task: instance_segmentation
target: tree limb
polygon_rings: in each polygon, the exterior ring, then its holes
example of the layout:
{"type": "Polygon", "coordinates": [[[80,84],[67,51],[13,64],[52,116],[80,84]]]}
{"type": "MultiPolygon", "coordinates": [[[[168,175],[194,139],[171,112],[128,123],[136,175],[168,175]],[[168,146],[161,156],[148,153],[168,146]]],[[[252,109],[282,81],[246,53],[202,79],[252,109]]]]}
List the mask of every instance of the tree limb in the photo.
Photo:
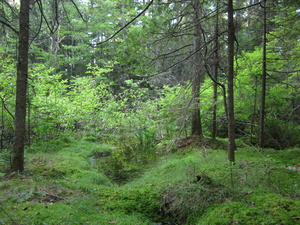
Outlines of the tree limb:
{"type": "Polygon", "coordinates": [[[0,24],[1,23],[9,28],[13,31],[18,35],[19,35],[19,31],[11,26],[11,25],[2,20],[0,20],[0,24]]]}
{"type": "Polygon", "coordinates": [[[262,7],[264,7],[262,5],[262,1],[255,3],[247,6],[245,7],[234,9],[234,11],[238,11],[247,9],[254,6],[259,5],[262,7]]]}
{"type": "Polygon", "coordinates": [[[15,119],[14,115],[10,112],[8,108],[6,106],[5,101],[0,95],[0,98],[2,102],[4,108],[7,112],[13,119],[14,121],[15,119]]]}
{"type": "Polygon", "coordinates": [[[50,33],[54,33],[54,31],[50,26],[46,17],[43,10],[42,1],[40,0],[37,1],[38,5],[38,6],[40,10],[41,14],[45,21],[47,26],[50,31],[50,33]]]}
{"type": "Polygon", "coordinates": [[[278,73],[291,73],[300,72],[300,70],[297,70],[285,71],[271,70],[268,69],[267,71],[278,73]]]}
{"type": "Polygon", "coordinates": [[[151,6],[154,1],[155,0],[151,0],[148,4],[143,10],[142,12],[141,12],[130,21],[121,28],[110,37],[104,41],[97,43],[96,46],[100,45],[106,42],[107,42],[112,39],[116,36],[127,27],[131,24],[145,12],[146,12],[147,9],[151,6]]]}
{"type": "Polygon", "coordinates": [[[73,0],[71,0],[72,3],[76,9],[81,18],[84,22],[87,22],[87,20],[85,20],[77,5],[73,0]]]}

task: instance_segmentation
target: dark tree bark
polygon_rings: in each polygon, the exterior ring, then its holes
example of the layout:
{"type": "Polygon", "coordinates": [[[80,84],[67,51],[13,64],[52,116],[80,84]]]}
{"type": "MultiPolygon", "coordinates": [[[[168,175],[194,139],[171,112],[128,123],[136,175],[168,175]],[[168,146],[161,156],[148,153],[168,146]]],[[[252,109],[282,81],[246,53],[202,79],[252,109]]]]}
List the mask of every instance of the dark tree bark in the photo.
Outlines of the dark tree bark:
{"type": "Polygon", "coordinates": [[[260,117],[259,132],[259,146],[260,148],[264,148],[264,135],[265,117],[265,109],[266,89],[266,77],[267,73],[266,68],[266,45],[267,39],[266,34],[267,36],[266,11],[266,0],[264,0],[263,3],[264,7],[263,26],[263,50],[262,69],[262,80],[261,99],[260,117]]]}
{"type": "Polygon", "coordinates": [[[234,14],[233,5],[233,0],[228,0],[228,80],[228,114],[228,159],[231,163],[235,161],[235,152],[236,148],[235,139],[235,128],[234,107],[234,48],[235,34],[234,21],[233,12],[234,14]]]}
{"type": "Polygon", "coordinates": [[[200,13],[201,10],[200,5],[201,7],[199,0],[192,0],[192,2],[194,9],[194,63],[193,67],[192,86],[192,120],[191,133],[192,135],[196,135],[202,137],[203,135],[201,122],[200,109],[200,96],[201,74],[201,50],[200,52],[201,44],[201,34],[200,13]]]}
{"type": "Polygon", "coordinates": [[[11,170],[17,172],[22,172],[24,169],[24,151],[26,128],[26,99],[27,89],[28,67],[28,60],[29,38],[29,12],[30,0],[21,0],[19,24],[20,27],[19,32],[18,61],[17,68],[16,97],[15,118],[15,132],[13,148],[12,157],[12,163],[11,170]]]}

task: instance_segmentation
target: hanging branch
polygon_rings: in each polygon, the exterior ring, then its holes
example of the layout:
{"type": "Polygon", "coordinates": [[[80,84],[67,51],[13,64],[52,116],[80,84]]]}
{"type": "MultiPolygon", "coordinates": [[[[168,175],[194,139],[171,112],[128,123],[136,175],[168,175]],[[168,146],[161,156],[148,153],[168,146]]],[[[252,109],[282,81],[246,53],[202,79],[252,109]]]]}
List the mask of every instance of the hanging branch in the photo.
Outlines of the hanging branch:
{"type": "Polygon", "coordinates": [[[50,26],[46,17],[43,11],[43,8],[41,0],[37,0],[37,1],[41,14],[45,21],[47,26],[50,31],[51,34],[55,32],[54,31],[50,26]]]}
{"type": "Polygon", "coordinates": [[[122,27],[110,37],[104,41],[97,43],[96,46],[100,45],[107,42],[112,39],[116,36],[127,27],[131,24],[138,18],[147,11],[149,7],[153,4],[154,0],[151,0],[148,5],[144,8],[142,12],[141,12],[130,21],[122,27]]]}
{"type": "Polygon", "coordinates": [[[258,2],[253,4],[240,8],[234,9],[234,11],[238,11],[247,9],[255,6],[259,5],[263,8],[265,6],[262,6],[262,2],[264,1],[260,1],[258,2]]]}
{"type": "Polygon", "coordinates": [[[19,35],[19,31],[11,26],[11,25],[2,20],[0,20],[0,24],[1,23],[9,28],[18,35],[19,35]]]}
{"type": "MultiPolygon", "coordinates": [[[[211,43],[216,39],[214,37],[213,39],[207,40],[206,43],[203,44],[198,50],[191,53],[187,55],[187,56],[180,60],[174,63],[161,71],[161,72],[165,72],[174,67],[185,61],[186,61],[192,57],[197,53],[200,51],[202,51],[205,47],[207,45],[211,43]]],[[[153,62],[155,60],[160,58],[160,55],[155,58],[150,60],[153,62]]],[[[219,36],[227,32],[228,31],[223,31],[219,33],[219,36]]],[[[166,54],[164,54],[164,57],[166,57],[166,54]]],[[[222,85],[217,84],[220,86],[222,85]]],[[[185,47],[187,47],[186,45],[185,47]]],[[[174,50],[173,52],[175,52],[174,50]]]]}
{"type": "Polygon", "coordinates": [[[208,65],[206,64],[205,63],[205,68],[208,76],[214,83],[221,87],[223,96],[224,106],[226,118],[228,119],[227,106],[226,88],[225,85],[217,81],[213,76],[210,71],[210,69],[208,65]]]}
{"type": "Polygon", "coordinates": [[[14,121],[15,119],[14,115],[10,112],[8,108],[6,106],[5,101],[0,95],[0,98],[2,102],[2,104],[4,108],[7,112],[13,119],[14,121]]]}
{"type": "Polygon", "coordinates": [[[89,21],[85,20],[77,5],[73,0],[71,0],[72,3],[76,9],[81,18],[84,22],[88,22],[89,21]]]}
{"type": "Polygon", "coordinates": [[[57,0],[55,0],[54,5],[55,3],[55,19],[58,26],[59,26],[60,23],[58,17],[58,4],[57,0]]]}
{"type": "Polygon", "coordinates": [[[66,19],[69,25],[73,28],[75,27],[73,26],[70,18],[69,17],[68,13],[67,12],[66,14],[67,10],[64,3],[62,1],[62,9],[64,10],[66,19]]]}
{"type": "MultiPolygon", "coordinates": [[[[4,0],[1,1],[4,2],[7,7],[8,5],[8,7],[11,11],[11,12],[15,18],[18,18],[18,12],[15,6],[14,8],[8,1],[4,0]]],[[[6,18],[5,18],[6,20],[8,19],[6,18]]]]}
{"type": "MultiPolygon", "coordinates": [[[[33,37],[30,43],[30,47],[31,45],[35,39],[36,39],[39,34],[41,30],[43,20],[43,16],[41,14],[40,18],[40,22],[39,25],[38,30],[33,37]]],[[[38,0],[37,3],[39,4],[38,0]]],[[[39,8],[40,10],[40,7],[39,8]]]]}

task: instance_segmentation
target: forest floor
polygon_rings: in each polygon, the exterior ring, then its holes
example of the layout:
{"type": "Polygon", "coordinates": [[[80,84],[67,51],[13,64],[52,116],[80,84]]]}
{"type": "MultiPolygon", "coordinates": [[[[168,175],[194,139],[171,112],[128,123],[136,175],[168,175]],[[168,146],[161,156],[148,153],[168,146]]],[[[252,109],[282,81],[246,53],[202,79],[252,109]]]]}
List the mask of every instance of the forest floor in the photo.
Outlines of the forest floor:
{"type": "Polygon", "coordinates": [[[178,224],[196,224],[200,225],[215,224],[225,225],[230,224],[256,225],[261,224],[278,224],[291,225],[300,224],[300,173],[293,170],[293,166],[300,163],[300,148],[294,148],[280,151],[271,149],[262,150],[252,147],[241,145],[236,152],[236,164],[228,164],[226,151],[219,149],[210,149],[208,145],[200,144],[190,139],[185,139],[178,142],[178,149],[163,155],[158,156],[150,162],[137,162],[142,166],[134,167],[134,163],[126,163],[116,148],[94,142],[84,141],[76,141],[70,138],[63,138],[48,143],[42,142],[34,145],[26,150],[26,171],[20,174],[0,173],[0,224],[114,224],[150,224],[154,225],[165,224],[173,225],[178,224]]]}

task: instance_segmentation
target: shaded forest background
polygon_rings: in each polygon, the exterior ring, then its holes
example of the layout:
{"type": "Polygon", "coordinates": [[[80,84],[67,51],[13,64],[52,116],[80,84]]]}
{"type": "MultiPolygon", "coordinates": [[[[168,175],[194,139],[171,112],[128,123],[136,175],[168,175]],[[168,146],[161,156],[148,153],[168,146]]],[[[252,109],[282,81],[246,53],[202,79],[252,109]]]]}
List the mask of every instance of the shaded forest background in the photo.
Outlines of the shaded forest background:
{"type": "MultiPolygon", "coordinates": [[[[231,86],[228,81],[229,62],[228,2],[220,1],[171,1],[167,0],[149,1],[111,1],[99,0],[45,1],[39,0],[30,5],[30,31],[28,61],[28,80],[26,104],[26,128],[25,143],[29,146],[40,141],[51,140],[64,136],[72,136],[114,145],[118,147],[119,155],[115,165],[124,163],[124,159],[130,157],[137,161],[146,160],[148,156],[164,150],[164,146],[176,139],[186,138],[191,135],[213,138],[228,138],[228,90],[231,86]]],[[[300,71],[299,55],[300,51],[300,3],[296,0],[259,1],[233,1],[234,49],[234,74],[233,79],[235,137],[250,145],[261,145],[259,139],[263,138],[263,147],[281,149],[299,145],[300,127],[300,97],[299,93],[300,71]],[[262,123],[264,127],[261,135],[262,123]]],[[[1,43],[0,51],[1,151],[3,155],[10,155],[15,135],[15,116],[16,82],[18,51],[20,4],[16,1],[0,1],[1,43]]]]}

